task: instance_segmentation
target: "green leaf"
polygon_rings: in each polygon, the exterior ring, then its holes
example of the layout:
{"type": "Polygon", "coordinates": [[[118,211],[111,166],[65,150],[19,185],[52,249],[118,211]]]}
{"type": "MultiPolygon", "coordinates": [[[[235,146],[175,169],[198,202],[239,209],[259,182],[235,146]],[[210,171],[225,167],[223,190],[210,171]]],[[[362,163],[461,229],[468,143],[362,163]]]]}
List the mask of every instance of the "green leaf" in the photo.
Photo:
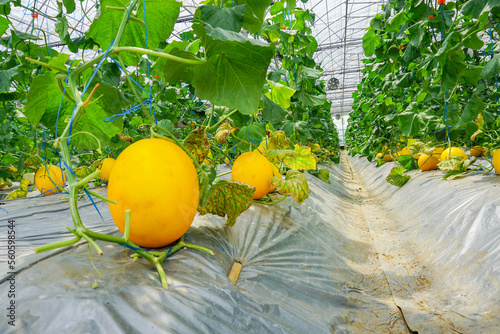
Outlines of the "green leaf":
{"type": "Polygon", "coordinates": [[[325,182],[326,182],[330,184],[331,182],[329,179],[330,175],[328,171],[325,169],[319,169],[315,170],[308,170],[308,173],[315,176],[325,182]]]}
{"type": "MultiPolygon", "coordinates": [[[[154,50],[158,48],[160,43],[168,39],[174,28],[174,25],[178,17],[182,3],[174,0],[146,0],[146,16],[147,26],[148,48],[154,50]]],[[[101,15],[93,21],[86,35],[88,38],[92,38],[104,50],[108,49],[116,36],[121,21],[123,17],[124,12],[119,10],[109,9],[106,7],[125,7],[129,5],[130,0],[101,0],[100,5],[101,15]]],[[[137,20],[129,20],[125,28],[123,36],[119,46],[125,46],[146,47],[146,42],[144,25],[140,23],[144,18],[144,13],[143,2],[139,0],[139,8],[136,13],[130,15],[137,20]]],[[[122,57],[126,65],[137,65],[140,59],[140,55],[129,53],[121,53],[122,57]]]]}
{"type": "Polygon", "coordinates": [[[497,54],[485,65],[481,73],[481,77],[485,80],[489,80],[490,79],[500,72],[500,54],[497,54]]]}
{"type": "Polygon", "coordinates": [[[257,33],[262,27],[266,13],[268,8],[271,4],[273,0],[239,0],[238,4],[242,5],[246,3],[247,7],[244,14],[244,21],[243,28],[250,32],[252,34],[257,33]]]}
{"type": "MultiPolygon", "coordinates": [[[[72,133],[71,142],[74,146],[87,149],[96,149],[100,146],[96,139],[100,142],[101,147],[106,145],[113,136],[121,132],[123,126],[123,122],[121,118],[110,122],[104,122],[104,119],[116,114],[122,113],[122,109],[125,105],[119,95],[118,91],[112,87],[101,85],[96,91],[90,103],[85,110],[80,115],[73,126],[72,133]],[[92,137],[88,133],[93,134],[96,138],[92,137]]],[[[69,103],[66,99],[62,99],[62,93],[56,83],[54,72],[48,72],[43,75],[34,78],[30,87],[25,108],[25,115],[35,127],[40,121],[54,132],[57,128],[59,135],[64,130],[73,112],[73,105],[69,103]]],[[[85,101],[90,92],[83,96],[85,101]]]]}
{"type": "Polygon", "coordinates": [[[253,201],[253,195],[255,191],[254,187],[237,181],[229,180],[221,180],[210,188],[207,201],[203,207],[198,208],[200,215],[211,213],[223,217],[227,216],[226,226],[234,226],[236,220],[239,215],[250,207],[253,201]]]}
{"type": "Polygon", "coordinates": [[[284,180],[281,178],[274,176],[270,179],[272,185],[276,186],[278,193],[285,195],[289,195],[296,200],[297,203],[300,204],[309,196],[309,189],[307,180],[305,176],[301,172],[294,170],[289,170],[286,175],[284,180]]]}
{"type": "Polygon", "coordinates": [[[412,45],[418,48],[421,44],[425,35],[426,30],[423,26],[423,23],[421,23],[413,26],[409,28],[410,36],[411,36],[410,43],[412,45]]]}
{"type": "Polygon", "coordinates": [[[174,132],[174,126],[171,120],[169,119],[164,119],[158,122],[158,126],[162,128],[161,130],[160,128],[158,132],[163,135],[168,135],[168,133],[162,130],[163,128],[171,134],[174,132]]]}
{"type": "Polygon", "coordinates": [[[198,162],[201,165],[207,156],[210,150],[210,144],[204,127],[198,127],[190,132],[186,138],[183,143],[185,147],[192,155],[198,162]]]}
{"type": "Polygon", "coordinates": [[[25,115],[33,126],[37,126],[43,116],[48,109],[57,109],[61,101],[62,94],[56,82],[54,72],[48,72],[43,75],[39,75],[34,77],[27,96],[27,102],[24,111],[25,115]]]}
{"type": "Polygon", "coordinates": [[[472,35],[463,41],[463,43],[464,47],[474,49],[472,50],[477,50],[481,49],[484,45],[484,42],[476,35],[478,34],[472,34],[472,35]]]}
{"type": "Polygon", "coordinates": [[[231,133],[232,132],[240,130],[236,127],[231,126],[230,122],[226,119],[219,127],[216,131],[216,133],[214,137],[214,140],[219,144],[224,144],[226,141],[226,139],[231,133]]]}
{"type": "Polygon", "coordinates": [[[401,26],[407,21],[406,12],[402,11],[393,17],[391,21],[387,24],[386,25],[386,32],[397,32],[399,31],[401,26]]]}
{"type": "MultiPolygon", "coordinates": [[[[193,85],[199,98],[209,100],[214,104],[238,109],[243,115],[256,114],[261,97],[268,66],[274,54],[274,46],[261,41],[247,38],[241,34],[212,27],[210,25],[197,23],[193,25],[193,30],[200,37],[205,48],[206,62],[200,65],[192,65],[171,61],[167,61],[164,68],[164,72],[167,80],[182,80],[193,85]]],[[[192,55],[188,55],[186,51],[182,55],[197,59],[192,55]]],[[[181,55],[179,49],[175,55],[181,55]]]]}
{"type": "Polygon", "coordinates": [[[431,121],[433,119],[437,117],[428,111],[419,112],[415,111],[405,111],[400,114],[398,118],[399,122],[400,129],[403,136],[413,136],[419,134],[424,131],[431,121]]]}
{"type": "MultiPolygon", "coordinates": [[[[67,71],[66,63],[70,57],[68,54],[60,53],[62,54],[58,54],[56,58],[52,58],[49,62],[48,64],[56,68],[58,68],[62,70],[67,71]]],[[[73,65],[74,66],[77,64],[73,65]]]]}
{"type": "MultiPolygon", "coordinates": [[[[114,115],[119,114],[126,105],[120,97],[117,88],[101,85],[96,91],[90,103],[85,110],[73,125],[71,141],[72,145],[81,148],[94,150],[100,147],[94,138],[83,132],[91,133],[99,140],[101,148],[106,146],[110,142],[111,138],[121,132],[123,128],[123,121],[120,117],[111,122],[104,122],[105,119],[114,115]]],[[[56,125],[57,110],[49,110],[44,116],[41,121],[50,128],[54,130],[56,128],[52,124],[56,125]]],[[[66,124],[64,119],[69,119],[72,112],[72,107],[59,117],[58,131],[62,132],[66,124]]],[[[83,100],[87,99],[90,92],[88,92],[84,95],[83,100]]]]}
{"type": "Polygon", "coordinates": [[[78,47],[74,46],[72,40],[68,31],[69,27],[69,25],[66,16],[62,16],[57,18],[55,25],[55,30],[59,37],[62,43],[66,44],[69,49],[73,52],[77,52],[78,51],[78,47]]]}
{"type": "Polygon", "coordinates": [[[237,144],[237,145],[241,150],[245,151],[249,150],[250,146],[246,141],[250,140],[255,148],[255,139],[261,139],[266,136],[265,123],[259,123],[257,124],[251,124],[248,126],[243,126],[239,132],[238,131],[237,137],[244,140],[237,144]]]}
{"type": "Polygon", "coordinates": [[[108,86],[117,87],[120,85],[121,77],[122,72],[121,71],[117,64],[113,63],[106,63],[102,65],[102,76],[99,81],[101,83],[108,85],[108,86]]]}
{"type": "Polygon", "coordinates": [[[222,8],[215,6],[206,6],[201,6],[196,10],[195,17],[200,17],[201,20],[209,24],[214,28],[219,28],[230,31],[239,32],[243,25],[243,16],[246,9],[246,5],[238,5],[231,8],[226,7],[222,8]]]}
{"type": "Polygon", "coordinates": [[[362,40],[362,44],[364,51],[366,57],[371,57],[375,52],[375,48],[376,48],[381,45],[381,38],[376,34],[374,29],[372,28],[367,28],[367,33],[363,36],[362,40]]]}
{"type": "Polygon", "coordinates": [[[458,123],[458,126],[462,126],[467,123],[475,120],[475,119],[479,113],[483,111],[486,105],[480,98],[478,95],[477,91],[476,91],[469,100],[462,114],[458,123]]]}
{"type": "Polygon", "coordinates": [[[461,9],[461,11],[466,17],[473,18],[477,19],[481,13],[484,7],[486,6],[487,0],[468,0],[470,1],[466,1],[461,9]]]}
{"type": "Polygon", "coordinates": [[[6,32],[8,28],[11,23],[11,21],[7,18],[3,16],[0,16],[0,35],[2,35],[3,36],[5,32],[6,32]]]}
{"type": "Polygon", "coordinates": [[[389,175],[386,177],[386,181],[391,184],[400,187],[407,183],[409,181],[410,177],[409,175],[403,175],[405,168],[402,166],[398,166],[392,168],[389,175]]]}
{"type": "Polygon", "coordinates": [[[262,94],[262,99],[264,103],[264,107],[262,111],[262,117],[268,122],[275,123],[280,123],[284,118],[287,114],[287,111],[286,111],[279,105],[274,102],[266,96],[262,94]]]}
{"type": "Polygon", "coordinates": [[[315,155],[311,152],[311,148],[306,146],[295,145],[294,151],[299,154],[293,157],[288,156],[283,159],[283,163],[292,169],[297,170],[303,170],[316,169],[316,159],[315,155]]]}
{"type": "Polygon", "coordinates": [[[76,7],[75,2],[74,0],[63,0],[64,8],[65,6],[67,14],[69,14],[73,13],[76,7]]]}
{"type": "Polygon", "coordinates": [[[270,91],[264,94],[271,100],[283,108],[286,109],[290,107],[290,100],[295,92],[295,90],[279,83],[271,81],[268,81],[270,87],[270,91]]]}
{"type": "Polygon", "coordinates": [[[11,85],[11,81],[12,77],[13,77],[19,73],[19,69],[21,65],[16,66],[6,70],[0,70],[0,92],[8,91],[10,89],[11,85]]]}
{"type": "Polygon", "coordinates": [[[306,91],[300,90],[298,93],[298,97],[300,102],[305,106],[310,106],[312,107],[322,105],[326,102],[326,95],[324,94],[313,95],[305,92],[306,91]]]}

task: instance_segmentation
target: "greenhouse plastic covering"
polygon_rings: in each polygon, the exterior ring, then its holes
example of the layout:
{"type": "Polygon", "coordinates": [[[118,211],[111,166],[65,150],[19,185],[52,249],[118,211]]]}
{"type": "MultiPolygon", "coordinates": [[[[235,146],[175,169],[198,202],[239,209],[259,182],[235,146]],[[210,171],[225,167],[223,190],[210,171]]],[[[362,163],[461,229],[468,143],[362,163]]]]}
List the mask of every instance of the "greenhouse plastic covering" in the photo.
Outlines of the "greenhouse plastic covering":
{"type": "MultiPolygon", "coordinates": [[[[118,245],[99,242],[105,254],[99,257],[93,250],[91,262],[88,245],[82,242],[75,246],[34,255],[33,247],[71,238],[71,233],[64,226],[72,226],[66,195],[61,194],[40,198],[14,200],[2,205],[0,228],[5,231],[8,220],[15,220],[17,241],[17,273],[15,277],[17,315],[15,328],[6,321],[7,298],[0,298],[0,332],[41,333],[413,333],[497,333],[500,326],[499,294],[500,266],[500,200],[497,195],[500,184],[493,176],[471,176],[464,179],[443,181],[439,172],[418,173],[401,189],[384,181],[393,164],[376,167],[365,159],[343,156],[341,164],[330,168],[330,185],[308,174],[310,197],[300,206],[291,197],[274,206],[253,205],[239,217],[234,227],[226,227],[224,219],[210,215],[197,216],[184,241],[213,249],[214,255],[191,249],[182,249],[163,262],[170,288],[162,289],[154,266],[145,260],[131,261],[131,251],[118,245]],[[243,267],[236,286],[227,277],[234,260],[241,262],[243,267]],[[103,274],[103,280],[93,267],[103,274]]],[[[118,235],[105,203],[97,202],[102,219],[89,200],[82,197],[80,204],[83,221],[91,230],[118,235]]],[[[0,260],[0,295],[5,297],[11,284],[4,255],[0,260]]],[[[5,255],[6,234],[2,234],[0,244],[5,255]]]]}

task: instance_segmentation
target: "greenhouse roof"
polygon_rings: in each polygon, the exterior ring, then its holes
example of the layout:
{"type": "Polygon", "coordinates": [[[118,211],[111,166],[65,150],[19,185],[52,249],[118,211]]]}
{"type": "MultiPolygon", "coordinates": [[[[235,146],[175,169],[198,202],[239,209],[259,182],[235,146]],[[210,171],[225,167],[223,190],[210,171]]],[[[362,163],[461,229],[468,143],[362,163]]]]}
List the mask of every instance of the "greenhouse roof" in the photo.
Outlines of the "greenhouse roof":
{"type": "MultiPolygon", "coordinates": [[[[353,100],[351,96],[361,79],[362,59],[364,55],[362,47],[362,36],[371,19],[380,11],[381,2],[373,0],[358,0],[354,1],[344,0],[310,0],[305,3],[299,1],[296,5],[308,10],[316,15],[315,24],[312,28],[312,34],[318,42],[318,48],[314,56],[317,63],[321,63],[324,72],[322,77],[327,83],[327,97],[332,103],[332,115],[347,115],[350,111],[353,100]]],[[[13,7],[10,17],[13,24],[19,31],[36,35],[44,42],[44,31],[48,44],[52,47],[68,52],[62,44],[56,31],[56,16],[58,12],[57,1],[53,0],[38,1],[22,0],[22,7],[13,7]]],[[[97,11],[95,1],[75,1],[76,7],[74,12],[66,17],[70,28],[70,36],[73,40],[83,35],[88,28],[97,11]]],[[[183,4],[172,38],[180,39],[180,33],[189,29],[191,20],[199,1],[182,0],[183,4]]]]}

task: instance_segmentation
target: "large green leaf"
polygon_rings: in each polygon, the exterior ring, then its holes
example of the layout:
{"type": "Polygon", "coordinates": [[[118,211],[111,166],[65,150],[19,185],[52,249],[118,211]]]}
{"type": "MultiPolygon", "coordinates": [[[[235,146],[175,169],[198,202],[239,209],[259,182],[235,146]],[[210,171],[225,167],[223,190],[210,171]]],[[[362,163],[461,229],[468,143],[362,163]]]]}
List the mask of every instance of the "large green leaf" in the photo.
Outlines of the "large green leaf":
{"type": "MultiPolygon", "coordinates": [[[[192,65],[170,60],[165,63],[164,70],[166,80],[173,81],[182,80],[193,85],[199,98],[208,100],[215,104],[237,109],[243,114],[247,115],[256,113],[261,97],[268,66],[274,54],[274,45],[257,40],[248,38],[241,34],[212,27],[208,24],[195,23],[192,28],[200,38],[205,49],[206,62],[199,65],[192,65]]],[[[175,55],[186,58],[195,59],[193,55],[177,49],[175,55]]]]}
{"type": "Polygon", "coordinates": [[[3,35],[6,31],[11,23],[11,21],[7,18],[3,16],[0,16],[0,35],[4,36],[3,35]]]}
{"type": "Polygon", "coordinates": [[[243,126],[239,132],[238,131],[237,137],[243,140],[237,145],[240,149],[245,151],[249,149],[250,145],[246,141],[251,142],[254,146],[254,148],[259,145],[257,140],[261,141],[260,140],[267,135],[266,134],[265,123],[260,123],[256,124],[251,124],[247,126],[243,126]]]}
{"type": "Polygon", "coordinates": [[[240,5],[245,4],[247,5],[244,15],[244,22],[243,27],[248,31],[253,34],[258,32],[262,27],[266,13],[268,8],[271,4],[273,0],[239,0],[236,2],[240,5]]]}
{"type": "Polygon", "coordinates": [[[18,74],[20,65],[19,65],[6,70],[0,70],[0,92],[3,92],[9,90],[11,86],[11,78],[18,74]]]}
{"type": "MultiPolygon", "coordinates": [[[[88,149],[97,149],[99,146],[98,139],[101,147],[106,145],[114,135],[118,134],[122,130],[123,122],[121,118],[115,120],[111,122],[105,122],[104,119],[116,114],[121,113],[122,109],[125,105],[116,88],[101,85],[96,91],[90,103],[87,107],[73,123],[71,143],[75,146],[88,149]]],[[[48,72],[45,74],[34,78],[30,87],[25,108],[25,114],[32,124],[37,125],[40,121],[46,126],[53,131],[58,130],[58,134],[61,134],[71,117],[74,105],[63,99],[61,104],[62,93],[57,84],[54,73],[48,72]]],[[[84,97],[85,101],[89,94],[88,92],[84,97]]]]}
{"type": "MultiPolygon", "coordinates": [[[[54,72],[48,72],[43,75],[35,76],[30,86],[30,89],[27,96],[27,102],[25,106],[24,113],[33,126],[37,126],[40,121],[47,110],[57,110],[61,101],[62,94],[56,82],[54,72]]],[[[63,100],[63,110],[69,108],[63,100]]]]}
{"type": "Polygon", "coordinates": [[[366,57],[371,57],[375,52],[375,48],[376,48],[381,45],[381,38],[376,34],[374,29],[372,28],[368,28],[366,33],[363,37],[362,40],[362,44],[364,51],[366,57]]]}
{"type": "MultiPolygon", "coordinates": [[[[123,122],[122,118],[118,118],[111,122],[106,122],[105,119],[122,112],[122,108],[126,107],[116,88],[103,85],[101,85],[96,91],[85,111],[82,112],[80,117],[74,120],[71,142],[73,146],[93,150],[98,148],[99,144],[95,139],[99,140],[101,148],[109,143],[112,137],[121,132],[123,128],[123,122]],[[88,133],[93,135],[91,137],[88,133]]],[[[52,129],[56,127],[50,124],[55,124],[57,114],[57,110],[48,110],[44,115],[41,121],[52,129]]],[[[60,116],[58,126],[60,134],[66,125],[65,120],[69,119],[73,110],[72,108],[60,116]]],[[[89,92],[87,92],[82,99],[87,100],[89,92]]]]}
{"type": "Polygon", "coordinates": [[[469,100],[464,110],[463,114],[462,114],[458,123],[458,127],[464,125],[469,122],[474,121],[478,114],[483,111],[486,105],[479,97],[477,92],[475,92],[469,100]]]}
{"type": "Polygon", "coordinates": [[[465,16],[477,19],[481,13],[484,7],[486,6],[487,0],[468,0],[470,1],[466,1],[461,9],[462,12],[465,16]]]}
{"type": "Polygon", "coordinates": [[[226,7],[222,8],[215,6],[201,6],[196,10],[195,17],[199,17],[203,21],[209,24],[213,27],[236,32],[240,32],[243,25],[243,15],[246,9],[246,5],[238,5],[231,8],[226,7]]]}
{"type": "Polygon", "coordinates": [[[399,115],[399,125],[403,136],[413,136],[419,134],[424,131],[431,121],[435,116],[431,113],[427,111],[420,112],[416,111],[405,111],[399,115]]]}
{"type": "Polygon", "coordinates": [[[481,73],[481,77],[485,80],[489,80],[490,79],[500,72],[500,54],[497,54],[485,65],[481,73]]]}
{"type": "Polygon", "coordinates": [[[66,16],[62,16],[57,18],[55,25],[55,30],[59,37],[62,43],[66,44],[70,51],[74,52],[74,53],[78,51],[78,46],[74,45],[72,40],[68,31],[69,27],[69,24],[67,19],[66,16]]]}
{"type": "Polygon", "coordinates": [[[311,106],[311,107],[323,105],[327,100],[326,99],[326,95],[324,94],[313,95],[301,90],[301,91],[298,92],[298,96],[299,100],[303,103],[304,106],[311,106]]]}
{"type": "Polygon", "coordinates": [[[210,188],[208,198],[204,206],[199,208],[198,210],[201,215],[211,213],[223,217],[227,216],[226,225],[231,226],[235,224],[237,217],[251,206],[253,199],[253,195],[255,191],[254,187],[237,181],[229,180],[221,180],[210,188]]]}
{"type": "MultiPolygon", "coordinates": [[[[174,25],[178,17],[182,3],[174,0],[146,0],[146,16],[147,26],[148,48],[154,50],[158,48],[160,43],[166,40],[174,29],[174,25]]],[[[128,0],[101,0],[100,5],[101,15],[93,21],[86,35],[100,45],[101,49],[106,49],[110,46],[117,34],[120,23],[125,12],[107,7],[125,7],[131,2],[128,0]]],[[[125,46],[146,47],[146,38],[144,25],[140,23],[144,18],[144,13],[143,2],[139,0],[139,9],[130,15],[136,20],[129,20],[125,28],[123,36],[119,46],[125,46]]],[[[127,65],[137,65],[140,55],[128,53],[121,56],[127,65]]]]}
{"type": "Polygon", "coordinates": [[[262,94],[262,99],[264,103],[264,107],[262,111],[262,117],[267,121],[275,124],[280,123],[287,114],[287,113],[281,106],[277,104],[266,96],[262,94]]]}
{"type": "Polygon", "coordinates": [[[286,175],[284,180],[281,178],[274,176],[270,179],[271,184],[275,186],[280,194],[289,195],[296,200],[298,204],[302,204],[302,203],[309,195],[309,189],[307,180],[305,176],[301,172],[294,170],[289,170],[286,175]]]}
{"type": "Polygon", "coordinates": [[[270,91],[264,94],[274,102],[283,108],[286,109],[290,107],[290,100],[295,92],[295,90],[279,83],[271,81],[268,81],[270,87],[270,91]]]}

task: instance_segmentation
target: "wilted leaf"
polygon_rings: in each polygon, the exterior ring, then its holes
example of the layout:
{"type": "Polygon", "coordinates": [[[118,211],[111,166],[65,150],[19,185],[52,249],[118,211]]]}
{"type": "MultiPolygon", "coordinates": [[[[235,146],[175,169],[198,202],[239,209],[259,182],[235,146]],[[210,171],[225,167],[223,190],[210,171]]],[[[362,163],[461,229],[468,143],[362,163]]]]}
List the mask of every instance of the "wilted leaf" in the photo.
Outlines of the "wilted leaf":
{"type": "Polygon", "coordinates": [[[299,154],[293,157],[288,156],[284,158],[283,162],[289,167],[295,170],[303,170],[316,169],[316,159],[315,155],[311,152],[311,148],[306,146],[295,145],[295,150],[293,150],[299,154]]]}
{"type": "Polygon", "coordinates": [[[274,163],[278,163],[282,161],[286,158],[288,157],[292,158],[298,156],[298,152],[291,150],[274,150],[268,149],[265,153],[266,158],[271,162],[274,163]]]}
{"type": "Polygon", "coordinates": [[[14,199],[19,198],[23,198],[27,196],[29,184],[29,180],[25,179],[22,179],[20,182],[20,186],[18,189],[13,191],[6,196],[5,199],[6,200],[14,199]]]}
{"type": "Polygon", "coordinates": [[[276,131],[272,133],[270,140],[270,142],[275,144],[278,148],[283,149],[284,149],[288,147],[290,143],[286,135],[283,131],[279,130],[281,131],[276,131]]]}
{"type": "Polygon", "coordinates": [[[231,134],[231,132],[239,130],[237,127],[233,127],[227,119],[223,124],[219,126],[217,130],[214,138],[216,142],[220,144],[224,144],[226,142],[226,138],[231,134]]]}
{"type": "Polygon", "coordinates": [[[456,157],[452,156],[447,160],[441,161],[438,165],[439,169],[442,170],[446,171],[447,173],[443,178],[444,179],[450,179],[457,178],[458,175],[466,172],[469,165],[470,165],[471,161],[472,160],[467,159],[463,160],[459,157],[456,157]],[[457,173],[448,173],[451,172],[451,171],[455,172],[459,172],[457,173]]]}
{"type": "Polygon", "coordinates": [[[251,206],[253,199],[253,195],[255,191],[254,187],[237,181],[229,180],[221,180],[210,188],[209,194],[205,206],[198,208],[200,215],[211,213],[223,217],[227,216],[226,225],[231,226],[235,224],[237,217],[251,206]]]}
{"type": "Polygon", "coordinates": [[[285,195],[289,195],[296,200],[299,205],[309,196],[309,189],[307,180],[305,176],[301,172],[294,170],[289,170],[286,175],[284,180],[278,177],[274,176],[270,179],[272,185],[276,186],[278,193],[285,195]]]}
{"type": "Polygon", "coordinates": [[[184,145],[186,148],[201,165],[208,155],[210,148],[210,144],[206,135],[205,128],[200,127],[190,132],[184,141],[184,145]]]}
{"type": "Polygon", "coordinates": [[[410,177],[409,175],[403,175],[405,168],[402,166],[398,166],[393,168],[392,167],[390,174],[386,177],[386,181],[391,184],[400,187],[404,185],[405,183],[409,181],[410,177]]]}

